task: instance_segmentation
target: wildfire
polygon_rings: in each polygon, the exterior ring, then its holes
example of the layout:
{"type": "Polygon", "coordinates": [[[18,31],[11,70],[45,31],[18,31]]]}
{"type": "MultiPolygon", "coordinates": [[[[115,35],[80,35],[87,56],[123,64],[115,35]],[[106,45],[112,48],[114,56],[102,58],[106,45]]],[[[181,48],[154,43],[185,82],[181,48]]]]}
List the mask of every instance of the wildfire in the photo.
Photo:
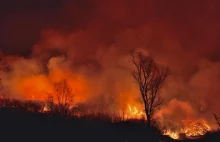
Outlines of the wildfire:
{"type": "Polygon", "coordinates": [[[182,123],[183,123],[183,127],[182,129],[183,133],[185,133],[187,137],[200,136],[205,134],[206,132],[211,130],[210,126],[204,121],[202,120],[195,120],[197,121],[189,120],[183,120],[182,123]]]}
{"type": "Polygon", "coordinates": [[[49,110],[48,106],[46,104],[43,108],[43,112],[48,112],[49,110]]]}
{"type": "MultiPolygon", "coordinates": [[[[205,134],[207,132],[211,130],[210,126],[203,120],[183,120],[182,123],[182,125],[178,125],[175,130],[168,129],[162,134],[167,135],[174,139],[184,139],[185,137],[190,138],[196,137],[197,136],[201,136],[205,134]],[[183,134],[184,137],[182,138],[183,137],[179,134],[183,134]]],[[[43,104],[36,104],[33,102],[22,102],[11,99],[1,98],[0,96],[0,105],[1,107],[5,107],[22,108],[31,111],[36,112],[38,112],[36,111],[45,113],[50,111],[50,109],[47,104],[41,105],[43,104]]],[[[135,103],[129,104],[128,102],[127,107],[125,112],[124,110],[124,116],[125,120],[128,119],[143,119],[145,115],[144,111],[141,108],[138,104],[133,104],[135,103]]]]}
{"type": "Polygon", "coordinates": [[[182,120],[182,125],[180,127],[182,128],[175,131],[171,131],[170,129],[164,132],[164,135],[169,135],[171,138],[176,139],[180,139],[179,133],[180,134],[184,134],[186,138],[191,138],[204,135],[207,132],[211,130],[210,126],[203,120],[194,120],[196,121],[190,120],[182,120]]]}
{"type": "Polygon", "coordinates": [[[178,133],[177,132],[173,132],[169,130],[165,132],[164,135],[167,135],[173,139],[179,139],[178,133]]]}
{"type": "Polygon", "coordinates": [[[128,104],[127,107],[126,115],[125,115],[127,119],[142,119],[144,116],[144,112],[139,108],[137,106],[128,104]]]}

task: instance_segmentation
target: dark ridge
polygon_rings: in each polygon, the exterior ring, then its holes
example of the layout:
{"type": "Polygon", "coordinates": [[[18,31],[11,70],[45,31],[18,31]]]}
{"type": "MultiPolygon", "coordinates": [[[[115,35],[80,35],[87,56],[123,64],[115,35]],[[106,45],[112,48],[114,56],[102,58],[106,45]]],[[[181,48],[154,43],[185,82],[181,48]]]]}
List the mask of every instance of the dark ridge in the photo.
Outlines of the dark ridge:
{"type": "Polygon", "coordinates": [[[68,117],[63,117],[58,114],[43,113],[39,111],[42,102],[37,102],[39,103],[29,101],[25,102],[14,100],[0,99],[0,131],[1,141],[10,142],[10,141],[15,142],[19,141],[26,142],[40,141],[65,142],[73,141],[74,142],[87,142],[91,141],[98,142],[220,142],[220,132],[209,132],[205,135],[199,138],[194,139],[178,140],[174,140],[167,136],[163,136],[158,128],[154,127],[148,128],[144,120],[132,120],[112,122],[111,119],[105,117],[100,114],[98,115],[86,115],[79,117],[74,116],[68,117]]]}

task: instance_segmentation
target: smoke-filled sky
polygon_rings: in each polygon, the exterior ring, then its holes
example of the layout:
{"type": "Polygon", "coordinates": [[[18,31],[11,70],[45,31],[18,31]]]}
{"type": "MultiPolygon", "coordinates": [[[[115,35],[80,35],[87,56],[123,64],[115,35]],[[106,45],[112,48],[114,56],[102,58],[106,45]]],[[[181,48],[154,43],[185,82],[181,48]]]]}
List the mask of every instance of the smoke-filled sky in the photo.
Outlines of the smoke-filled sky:
{"type": "Polygon", "coordinates": [[[83,90],[82,92],[91,98],[92,94],[107,94],[110,96],[124,92],[131,94],[136,90],[130,89],[132,80],[129,69],[129,63],[128,58],[131,52],[136,49],[140,49],[145,51],[152,55],[157,62],[170,67],[171,73],[161,93],[165,94],[167,101],[161,113],[164,117],[180,119],[190,117],[204,118],[212,122],[212,113],[218,111],[220,107],[219,103],[220,95],[219,83],[220,77],[220,41],[218,38],[220,35],[220,19],[219,0],[121,0],[18,0],[0,0],[0,48],[3,53],[7,55],[6,60],[10,67],[10,71],[3,71],[3,84],[9,94],[24,96],[25,92],[16,84],[22,84],[28,85],[30,81],[36,82],[35,76],[41,80],[45,85],[38,90],[42,90],[50,84],[48,80],[56,80],[57,74],[67,73],[74,74],[70,80],[76,80],[73,84],[82,84],[88,89],[78,88],[83,90]],[[23,78],[28,78],[25,82],[23,78]],[[27,77],[30,74],[31,78],[27,77]]]}

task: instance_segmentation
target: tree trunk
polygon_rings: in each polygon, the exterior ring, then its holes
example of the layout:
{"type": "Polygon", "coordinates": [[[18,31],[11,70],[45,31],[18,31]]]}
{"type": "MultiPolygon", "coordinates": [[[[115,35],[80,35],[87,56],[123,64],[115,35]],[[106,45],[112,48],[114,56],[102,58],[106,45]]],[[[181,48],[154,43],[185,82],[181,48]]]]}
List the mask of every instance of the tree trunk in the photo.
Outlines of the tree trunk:
{"type": "Polygon", "coordinates": [[[151,119],[150,115],[147,114],[147,125],[150,129],[151,125],[151,119]]]}
{"type": "MultiPolygon", "coordinates": [[[[147,125],[150,129],[151,123],[151,117],[148,113],[148,111],[146,107],[145,108],[145,112],[147,119],[147,125]]],[[[146,103],[145,104],[146,106],[146,103]]]]}

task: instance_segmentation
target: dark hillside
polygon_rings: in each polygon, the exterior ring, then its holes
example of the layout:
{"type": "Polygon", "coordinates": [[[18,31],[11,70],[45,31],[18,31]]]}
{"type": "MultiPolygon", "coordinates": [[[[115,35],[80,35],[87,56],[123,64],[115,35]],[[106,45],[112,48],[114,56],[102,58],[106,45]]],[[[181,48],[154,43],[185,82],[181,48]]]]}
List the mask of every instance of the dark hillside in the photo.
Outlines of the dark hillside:
{"type": "Polygon", "coordinates": [[[107,142],[127,142],[125,141],[132,142],[140,142],[144,141],[159,142],[159,137],[155,133],[156,130],[151,129],[147,129],[144,125],[132,122],[127,122],[113,123],[106,121],[101,121],[97,119],[91,118],[85,118],[77,119],[79,118],[74,118],[67,120],[61,117],[57,116],[49,116],[45,114],[29,112],[25,112],[21,110],[12,109],[4,108],[0,108],[0,116],[1,136],[7,141],[30,141],[28,142],[37,141],[77,141],[82,142],[86,141],[107,142]]]}
{"type": "Polygon", "coordinates": [[[200,139],[190,140],[173,140],[167,136],[161,136],[156,128],[149,129],[144,125],[143,121],[136,120],[113,123],[107,120],[101,120],[100,118],[89,116],[80,118],[76,118],[66,119],[62,117],[58,116],[50,116],[44,113],[30,112],[22,110],[11,108],[0,108],[0,125],[1,127],[0,132],[2,141],[7,142],[13,141],[32,142],[43,142],[45,141],[50,142],[50,141],[54,142],[58,141],[59,142],[92,142],[143,142],[205,142],[220,142],[220,132],[212,132],[208,133],[200,139]]]}

